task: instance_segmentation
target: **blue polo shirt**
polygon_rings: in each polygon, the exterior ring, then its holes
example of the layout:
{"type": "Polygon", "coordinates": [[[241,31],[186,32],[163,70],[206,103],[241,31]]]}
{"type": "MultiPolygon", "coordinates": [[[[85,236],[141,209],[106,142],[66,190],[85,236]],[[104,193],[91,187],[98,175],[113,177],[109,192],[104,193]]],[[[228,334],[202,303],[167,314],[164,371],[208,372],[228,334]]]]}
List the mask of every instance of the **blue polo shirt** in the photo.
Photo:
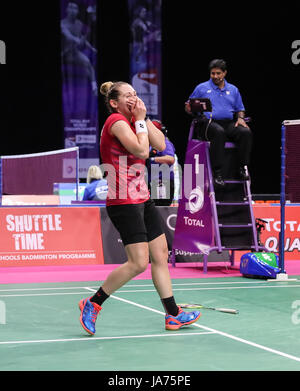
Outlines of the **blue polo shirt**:
{"type": "Polygon", "coordinates": [[[85,188],[83,197],[82,201],[93,200],[99,201],[102,200],[106,200],[108,189],[107,181],[104,179],[100,179],[102,180],[94,180],[88,184],[85,188]]]}
{"type": "MultiPolygon", "coordinates": [[[[222,119],[233,120],[234,113],[245,110],[240,93],[237,87],[229,83],[225,79],[225,84],[223,89],[221,89],[213,83],[211,79],[198,85],[197,85],[193,92],[190,96],[190,98],[209,98],[211,101],[213,110],[212,113],[212,118],[216,120],[224,120],[222,119]]],[[[210,112],[205,112],[206,117],[210,118],[210,112]]]]}

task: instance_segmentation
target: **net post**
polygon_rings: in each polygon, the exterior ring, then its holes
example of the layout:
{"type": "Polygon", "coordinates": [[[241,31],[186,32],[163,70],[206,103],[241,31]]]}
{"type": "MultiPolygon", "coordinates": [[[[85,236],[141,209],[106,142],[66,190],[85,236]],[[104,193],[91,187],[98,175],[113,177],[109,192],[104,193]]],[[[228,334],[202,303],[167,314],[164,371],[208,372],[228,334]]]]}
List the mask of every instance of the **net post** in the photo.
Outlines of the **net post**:
{"type": "Polygon", "coordinates": [[[2,206],[2,156],[0,156],[0,206],[2,206]]]}
{"type": "Polygon", "coordinates": [[[80,200],[79,199],[79,147],[77,147],[76,154],[76,201],[80,200]]]}
{"type": "Polygon", "coordinates": [[[286,201],[285,192],[285,143],[285,136],[286,128],[284,123],[282,123],[281,132],[281,178],[280,201],[280,208],[281,224],[280,228],[279,247],[279,263],[280,273],[285,273],[284,266],[284,250],[285,228],[285,205],[286,201]]]}

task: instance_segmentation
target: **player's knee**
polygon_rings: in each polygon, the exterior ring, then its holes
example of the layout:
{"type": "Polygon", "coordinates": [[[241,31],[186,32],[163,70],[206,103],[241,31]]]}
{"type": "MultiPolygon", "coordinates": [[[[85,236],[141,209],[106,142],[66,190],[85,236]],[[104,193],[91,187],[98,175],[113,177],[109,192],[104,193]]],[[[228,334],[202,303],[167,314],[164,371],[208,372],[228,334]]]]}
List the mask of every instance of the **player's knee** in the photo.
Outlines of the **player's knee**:
{"type": "Polygon", "coordinates": [[[168,260],[169,257],[169,253],[167,245],[166,246],[162,246],[159,250],[151,253],[151,262],[157,264],[165,264],[168,260]]]}
{"type": "Polygon", "coordinates": [[[146,270],[148,266],[149,260],[143,257],[139,258],[137,258],[131,262],[131,267],[134,275],[137,275],[142,273],[146,270]]]}
{"type": "Polygon", "coordinates": [[[159,253],[161,253],[161,257],[163,260],[168,259],[168,254],[169,256],[168,249],[167,245],[166,245],[161,248],[161,252],[159,253]]]}

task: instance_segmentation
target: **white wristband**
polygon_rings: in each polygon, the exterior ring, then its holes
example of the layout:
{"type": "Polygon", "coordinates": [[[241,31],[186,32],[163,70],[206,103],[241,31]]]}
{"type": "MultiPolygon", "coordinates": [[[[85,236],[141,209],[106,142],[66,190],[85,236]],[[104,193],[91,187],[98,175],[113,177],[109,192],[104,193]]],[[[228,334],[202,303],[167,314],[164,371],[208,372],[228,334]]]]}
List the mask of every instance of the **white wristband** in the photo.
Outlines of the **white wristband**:
{"type": "Polygon", "coordinates": [[[148,131],[146,123],[144,120],[139,120],[135,122],[136,135],[137,134],[142,133],[147,133],[148,135],[148,131]]]}

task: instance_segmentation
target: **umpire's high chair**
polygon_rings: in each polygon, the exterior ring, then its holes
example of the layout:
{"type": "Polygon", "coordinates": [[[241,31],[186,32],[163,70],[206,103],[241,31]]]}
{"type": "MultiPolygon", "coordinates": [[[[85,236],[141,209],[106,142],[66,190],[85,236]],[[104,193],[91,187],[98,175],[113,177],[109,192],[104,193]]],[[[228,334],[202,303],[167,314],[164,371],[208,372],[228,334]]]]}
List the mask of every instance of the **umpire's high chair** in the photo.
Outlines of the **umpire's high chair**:
{"type": "MultiPolygon", "coordinates": [[[[241,180],[239,173],[238,155],[236,145],[231,142],[226,142],[225,147],[225,158],[223,172],[222,172],[225,184],[225,187],[215,187],[212,172],[209,153],[209,142],[198,140],[200,142],[206,144],[206,159],[208,171],[209,191],[214,231],[214,243],[209,249],[208,253],[203,254],[203,269],[206,274],[207,271],[208,259],[212,252],[220,254],[226,251],[229,255],[229,262],[234,266],[234,259],[235,251],[265,251],[265,249],[260,243],[258,239],[257,229],[252,204],[252,197],[250,188],[251,180],[241,180]]],[[[197,119],[193,119],[189,134],[189,141],[194,140],[195,126],[197,126],[197,119]]],[[[175,263],[175,256],[173,250],[171,258],[174,267],[175,263]]],[[[249,174],[248,169],[246,166],[246,173],[249,174]]]]}
{"type": "MultiPolygon", "coordinates": [[[[234,255],[235,251],[249,250],[258,252],[266,249],[258,244],[258,238],[255,219],[252,204],[252,198],[250,186],[250,180],[241,180],[239,174],[239,168],[236,144],[230,142],[226,142],[225,147],[225,158],[223,171],[223,175],[225,184],[224,188],[214,187],[213,176],[209,156],[207,160],[210,192],[212,203],[212,213],[214,221],[215,233],[215,246],[210,248],[210,252],[215,250],[218,252],[229,250],[231,265],[234,265],[234,255]]],[[[208,255],[204,254],[204,271],[207,272],[207,263],[208,255]]],[[[193,138],[194,123],[192,124],[189,137],[193,138]]],[[[249,169],[245,166],[247,175],[249,169]]]]}

